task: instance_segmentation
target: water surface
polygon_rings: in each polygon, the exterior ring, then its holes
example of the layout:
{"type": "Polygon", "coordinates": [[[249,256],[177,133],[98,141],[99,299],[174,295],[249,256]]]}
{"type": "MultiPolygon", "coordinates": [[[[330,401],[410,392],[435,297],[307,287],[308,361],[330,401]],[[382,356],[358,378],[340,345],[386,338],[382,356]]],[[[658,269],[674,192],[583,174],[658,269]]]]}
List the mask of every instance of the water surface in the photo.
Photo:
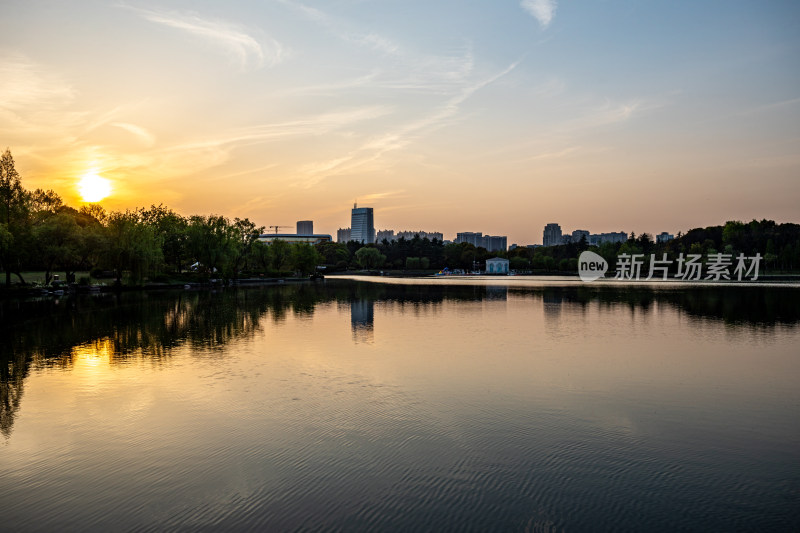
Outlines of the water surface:
{"type": "Polygon", "coordinates": [[[568,282],[373,282],[330,280],[324,283],[218,291],[111,295],[3,303],[0,378],[0,529],[19,531],[254,529],[278,531],[389,530],[405,531],[748,530],[800,530],[800,291],[795,287],[678,287],[579,285],[568,282]]]}

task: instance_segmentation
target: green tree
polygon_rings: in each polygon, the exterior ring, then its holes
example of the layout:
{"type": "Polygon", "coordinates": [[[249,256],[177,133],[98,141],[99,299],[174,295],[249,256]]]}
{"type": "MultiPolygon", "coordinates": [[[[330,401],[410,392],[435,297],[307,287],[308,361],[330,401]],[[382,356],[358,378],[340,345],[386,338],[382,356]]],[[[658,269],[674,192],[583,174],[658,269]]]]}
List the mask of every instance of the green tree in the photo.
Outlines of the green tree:
{"type": "Polygon", "coordinates": [[[188,227],[189,223],[187,219],[161,204],[158,206],[152,205],[149,209],[141,211],[141,216],[144,222],[151,226],[161,241],[162,256],[166,265],[179,274],[183,271],[188,253],[188,227]]]}
{"type": "Polygon", "coordinates": [[[291,259],[291,247],[289,243],[280,239],[275,239],[269,244],[268,251],[269,265],[271,270],[278,273],[283,272],[292,268],[291,259]]]}
{"type": "Polygon", "coordinates": [[[109,216],[106,230],[108,239],[104,260],[109,267],[115,271],[117,283],[121,283],[122,276],[124,271],[130,271],[132,279],[135,283],[139,283],[159,265],[163,259],[160,239],[157,235],[154,227],[144,222],[138,212],[127,211],[123,212],[112,212],[109,216]]]}
{"type": "Polygon", "coordinates": [[[323,256],[325,265],[338,266],[344,263],[345,264],[350,259],[350,255],[347,246],[342,243],[325,242],[315,245],[317,251],[323,256]]]}
{"type": "Polygon", "coordinates": [[[233,264],[234,276],[238,278],[238,273],[242,270],[248,270],[249,263],[256,262],[256,258],[253,253],[255,244],[264,230],[264,226],[258,227],[247,218],[243,219],[235,218],[233,225],[235,239],[233,259],[233,264]]]}
{"type": "Polygon", "coordinates": [[[509,259],[509,268],[512,270],[519,271],[526,270],[530,268],[530,263],[526,258],[519,256],[514,256],[509,259]]]}
{"type": "MultiPolygon", "coordinates": [[[[61,212],[48,217],[34,228],[33,233],[37,255],[38,259],[45,269],[45,284],[49,284],[52,278],[53,270],[57,267],[63,267],[71,271],[70,267],[80,262],[81,229],[72,215],[68,212],[61,212]]],[[[71,281],[69,275],[66,280],[71,281]]]]}
{"type": "Polygon", "coordinates": [[[317,265],[322,264],[323,258],[312,245],[303,243],[294,243],[291,248],[291,262],[295,271],[303,275],[309,275],[315,272],[317,265]]]}
{"type": "Polygon", "coordinates": [[[0,250],[0,263],[5,271],[6,277],[6,286],[10,285],[12,271],[24,283],[21,273],[23,263],[26,257],[27,248],[30,244],[30,195],[22,187],[20,177],[15,167],[14,159],[8,147],[0,157],[0,223],[4,224],[5,230],[12,236],[0,250]]]}
{"type": "Polygon", "coordinates": [[[365,246],[356,251],[355,256],[356,260],[361,267],[365,269],[370,269],[377,268],[383,265],[384,261],[386,260],[386,256],[380,253],[379,249],[369,246],[365,246]]]}
{"type": "Polygon", "coordinates": [[[225,280],[229,280],[233,273],[233,264],[235,260],[238,234],[236,230],[225,217],[216,215],[203,216],[195,215],[190,218],[187,230],[187,247],[192,258],[198,263],[197,270],[209,277],[213,274],[218,274],[225,280]]]}

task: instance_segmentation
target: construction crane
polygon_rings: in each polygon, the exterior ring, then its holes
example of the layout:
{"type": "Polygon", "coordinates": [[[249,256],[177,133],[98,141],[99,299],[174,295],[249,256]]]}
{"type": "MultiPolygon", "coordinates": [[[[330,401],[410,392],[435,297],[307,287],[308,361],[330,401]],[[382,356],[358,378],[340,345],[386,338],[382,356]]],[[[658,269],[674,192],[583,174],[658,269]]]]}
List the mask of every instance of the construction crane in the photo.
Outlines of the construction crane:
{"type": "Polygon", "coordinates": [[[293,226],[277,225],[270,225],[269,228],[275,230],[274,233],[277,234],[279,233],[279,229],[282,228],[290,228],[293,226]]]}

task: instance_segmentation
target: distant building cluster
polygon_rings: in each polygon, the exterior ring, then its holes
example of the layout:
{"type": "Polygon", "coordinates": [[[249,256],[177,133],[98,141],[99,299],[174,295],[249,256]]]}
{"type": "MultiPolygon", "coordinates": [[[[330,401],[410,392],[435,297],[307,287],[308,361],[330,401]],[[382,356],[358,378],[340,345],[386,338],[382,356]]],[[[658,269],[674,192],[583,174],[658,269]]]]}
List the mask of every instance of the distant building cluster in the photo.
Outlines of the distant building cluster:
{"type": "Polygon", "coordinates": [[[663,232],[656,236],[656,242],[659,243],[664,243],[668,241],[672,240],[675,238],[673,234],[669,234],[668,232],[663,232]]]}
{"type": "Polygon", "coordinates": [[[396,233],[392,230],[381,230],[377,231],[376,242],[382,242],[383,240],[392,241],[396,241],[402,239],[411,240],[417,236],[421,239],[425,239],[443,241],[443,234],[439,232],[413,231],[400,231],[396,233]]]}
{"type": "Polygon", "coordinates": [[[617,243],[626,241],[628,237],[626,232],[612,232],[608,233],[592,234],[587,230],[578,229],[569,234],[563,234],[560,225],[556,223],[549,223],[544,227],[543,236],[543,246],[553,246],[575,242],[580,242],[584,237],[588,245],[599,245],[605,242],[617,243]]]}
{"type": "Polygon", "coordinates": [[[351,211],[351,226],[348,228],[339,228],[337,231],[337,242],[344,243],[351,241],[355,241],[364,244],[372,244],[376,242],[376,233],[374,225],[374,215],[373,208],[367,207],[359,208],[356,202],[351,211]]]}
{"type": "Polygon", "coordinates": [[[592,234],[589,236],[588,243],[591,245],[598,245],[602,244],[606,242],[615,243],[621,243],[627,241],[629,235],[625,232],[609,232],[611,233],[592,234]]]}
{"type": "MultiPolygon", "coordinates": [[[[368,244],[397,241],[401,239],[412,240],[417,236],[422,239],[437,240],[446,244],[442,232],[414,231],[408,230],[398,231],[387,229],[376,231],[374,223],[374,210],[370,207],[360,207],[355,203],[351,211],[351,227],[337,229],[336,242],[345,243],[352,241],[368,244]]],[[[621,243],[627,241],[628,235],[625,231],[593,234],[584,229],[578,229],[566,234],[558,223],[547,223],[544,228],[542,245],[526,245],[530,248],[541,246],[553,246],[584,241],[588,244],[596,246],[605,243],[621,243]]],[[[330,235],[315,234],[313,228],[313,220],[302,220],[296,222],[297,234],[278,234],[277,229],[284,226],[273,226],[277,232],[261,235],[261,241],[270,242],[277,238],[297,242],[318,243],[332,240],[330,235]]],[[[516,248],[517,244],[507,247],[507,236],[485,235],[481,232],[458,232],[454,243],[468,243],[491,252],[496,251],[505,251],[516,248]]],[[[656,236],[656,242],[661,243],[674,239],[674,235],[663,232],[656,236]]]]}
{"type": "Polygon", "coordinates": [[[507,251],[507,236],[501,236],[483,235],[482,232],[459,232],[454,243],[468,243],[473,245],[476,247],[482,247],[489,251],[507,251]]]}
{"type": "MultiPolygon", "coordinates": [[[[578,229],[569,234],[563,234],[560,225],[556,223],[549,223],[544,227],[543,234],[543,246],[552,246],[571,243],[579,243],[584,237],[588,245],[597,246],[607,242],[610,243],[622,243],[627,241],[629,235],[625,232],[615,232],[592,234],[587,230],[578,229]]],[[[656,242],[661,243],[674,239],[674,235],[663,232],[656,236],[656,242]]]]}
{"type": "Polygon", "coordinates": [[[313,221],[305,220],[296,222],[296,234],[284,233],[278,233],[277,230],[284,226],[271,226],[277,229],[275,233],[267,233],[259,236],[259,241],[269,244],[276,240],[281,240],[292,243],[318,244],[322,242],[329,242],[333,239],[327,234],[314,234],[313,229],[313,221]]]}

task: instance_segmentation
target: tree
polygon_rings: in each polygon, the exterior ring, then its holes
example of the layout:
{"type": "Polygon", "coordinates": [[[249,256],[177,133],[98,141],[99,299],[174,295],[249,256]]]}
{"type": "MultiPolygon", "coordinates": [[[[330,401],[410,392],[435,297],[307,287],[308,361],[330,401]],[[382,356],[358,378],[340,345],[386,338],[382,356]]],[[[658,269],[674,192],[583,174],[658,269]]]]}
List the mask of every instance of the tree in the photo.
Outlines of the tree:
{"type": "Polygon", "coordinates": [[[140,212],[143,221],[152,227],[161,241],[162,256],[166,266],[171,267],[179,274],[182,272],[187,258],[188,221],[182,216],[160,204],[159,206],[152,205],[149,209],[140,212]]]}
{"type": "Polygon", "coordinates": [[[325,265],[337,266],[348,261],[350,256],[347,246],[342,243],[327,242],[323,242],[314,246],[323,257],[325,265]]]}
{"type": "MultiPolygon", "coordinates": [[[[78,263],[80,258],[80,244],[81,237],[80,228],[72,215],[66,211],[51,216],[35,227],[33,232],[37,256],[45,270],[45,284],[50,284],[53,270],[57,266],[65,267],[71,271],[69,267],[78,263]]],[[[71,281],[69,275],[66,280],[71,281]]]]}
{"type": "Polygon", "coordinates": [[[104,257],[106,264],[115,271],[117,284],[121,283],[123,272],[129,269],[134,282],[141,282],[163,259],[161,248],[161,241],[153,227],[142,220],[139,212],[126,211],[126,212],[112,212],[108,218],[107,232],[108,238],[106,252],[104,257]]]}
{"type": "Polygon", "coordinates": [[[355,256],[358,263],[363,269],[371,269],[380,267],[386,259],[386,256],[380,253],[380,251],[376,248],[370,246],[368,247],[363,247],[356,251],[355,256]]]}
{"type": "Polygon", "coordinates": [[[234,276],[238,278],[238,272],[243,269],[247,271],[248,261],[254,261],[253,252],[254,246],[260,236],[264,230],[264,226],[258,227],[247,218],[243,219],[236,218],[233,224],[233,228],[235,236],[233,263],[234,276]]]}
{"type": "Polygon", "coordinates": [[[5,224],[5,231],[9,233],[11,237],[1,249],[0,263],[6,272],[6,286],[10,285],[12,271],[13,271],[24,284],[21,274],[22,264],[25,257],[25,248],[30,242],[26,234],[30,228],[28,217],[30,213],[29,202],[29,194],[24,190],[12,156],[8,147],[0,157],[0,223],[5,224]]]}
{"type": "Polygon", "coordinates": [[[214,273],[219,273],[226,280],[230,279],[233,272],[233,263],[235,259],[238,233],[225,217],[216,215],[203,216],[195,215],[190,218],[187,230],[187,247],[192,257],[199,263],[198,270],[204,273],[208,277],[214,273]]]}
{"type": "Polygon", "coordinates": [[[418,257],[407,257],[405,266],[406,270],[415,270],[419,269],[421,265],[420,258],[418,257]]]}
{"type": "Polygon", "coordinates": [[[303,243],[294,243],[291,248],[291,261],[295,271],[303,275],[309,275],[315,272],[317,267],[323,260],[323,258],[312,245],[303,243]]]}
{"type": "Polygon", "coordinates": [[[270,244],[268,250],[269,265],[271,270],[278,272],[284,271],[291,268],[290,258],[291,256],[291,246],[286,241],[279,239],[275,239],[270,244]]]}
{"type": "Polygon", "coordinates": [[[80,208],[79,213],[83,215],[91,218],[101,224],[105,224],[108,218],[108,215],[104,208],[99,204],[86,204],[80,208]]]}

